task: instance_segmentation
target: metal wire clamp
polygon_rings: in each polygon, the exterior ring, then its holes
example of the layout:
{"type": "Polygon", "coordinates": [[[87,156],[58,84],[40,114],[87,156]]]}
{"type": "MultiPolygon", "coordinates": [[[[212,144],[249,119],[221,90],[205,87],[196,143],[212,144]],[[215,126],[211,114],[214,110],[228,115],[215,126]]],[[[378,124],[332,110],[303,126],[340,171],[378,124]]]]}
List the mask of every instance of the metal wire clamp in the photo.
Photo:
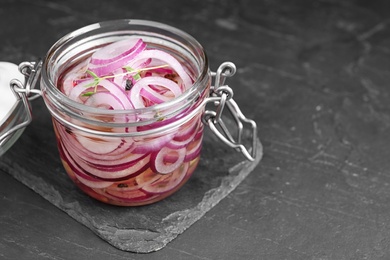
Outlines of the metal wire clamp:
{"type": "Polygon", "coordinates": [[[233,99],[233,90],[228,85],[224,85],[226,78],[233,76],[236,71],[236,66],[231,62],[225,62],[221,64],[216,72],[211,72],[212,77],[214,77],[214,84],[211,88],[210,95],[208,102],[213,104],[214,102],[215,110],[206,110],[203,115],[202,120],[204,124],[208,126],[217,137],[226,144],[240,152],[250,161],[254,161],[256,157],[257,131],[257,127],[256,122],[244,116],[236,102],[233,99]],[[221,116],[226,106],[238,128],[234,136],[224,122],[221,116]],[[251,132],[251,145],[248,149],[243,143],[244,123],[250,126],[251,132]]]}
{"type": "Polygon", "coordinates": [[[16,79],[11,80],[10,85],[11,89],[16,97],[18,101],[22,101],[26,112],[25,120],[12,127],[5,132],[0,136],[0,144],[8,137],[12,134],[20,129],[24,128],[30,124],[32,120],[32,112],[29,101],[37,98],[41,96],[41,92],[39,89],[35,89],[35,87],[39,77],[42,64],[42,62],[24,62],[19,65],[19,70],[25,77],[25,84],[16,79]]]}

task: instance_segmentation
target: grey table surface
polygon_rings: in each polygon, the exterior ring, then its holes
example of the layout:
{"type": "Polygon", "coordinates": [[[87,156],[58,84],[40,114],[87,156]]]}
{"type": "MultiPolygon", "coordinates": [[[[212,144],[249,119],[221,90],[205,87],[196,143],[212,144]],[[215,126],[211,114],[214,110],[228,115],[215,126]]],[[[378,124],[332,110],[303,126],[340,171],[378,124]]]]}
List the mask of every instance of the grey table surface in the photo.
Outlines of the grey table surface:
{"type": "Polygon", "coordinates": [[[126,18],[153,20],[169,24],[192,34],[206,49],[212,70],[225,60],[234,61],[239,71],[228,83],[235,89],[235,99],[247,116],[256,120],[259,126],[258,133],[264,147],[264,157],[256,169],[229,195],[187,230],[159,251],[147,254],[136,254],[122,251],[112,247],[89,230],[6,173],[0,171],[0,259],[390,259],[390,159],[390,101],[390,2],[385,0],[371,1],[354,0],[274,1],[263,0],[189,1],[168,0],[164,1],[57,1],[41,0],[33,1],[1,0],[0,5],[0,60],[18,63],[43,57],[52,44],[63,35],[85,25],[101,21],[126,18]]]}

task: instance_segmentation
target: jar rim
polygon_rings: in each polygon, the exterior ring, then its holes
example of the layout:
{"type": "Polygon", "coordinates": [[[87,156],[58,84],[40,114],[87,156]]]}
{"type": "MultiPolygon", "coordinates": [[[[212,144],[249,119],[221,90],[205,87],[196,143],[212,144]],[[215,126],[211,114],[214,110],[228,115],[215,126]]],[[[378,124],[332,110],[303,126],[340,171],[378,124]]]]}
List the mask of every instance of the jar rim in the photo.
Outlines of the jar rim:
{"type": "Polygon", "coordinates": [[[123,19],[119,20],[110,20],[92,24],[85,26],[67,34],[58,40],[49,50],[43,62],[41,77],[44,87],[43,92],[47,91],[51,97],[70,108],[92,114],[107,115],[134,114],[150,113],[157,110],[162,110],[173,106],[189,99],[194,99],[193,95],[200,95],[199,87],[200,89],[204,80],[209,74],[209,69],[207,55],[202,45],[193,37],[189,34],[175,27],[162,23],[148,20],[128,19],[123,19]],[[120,32],[124,33],[137,32],[146,35],[150,33],[150,37],[158,36],[165,38],[165,40],[174,42],[172,44],[180,44],[181,48],[195,55],[200,68],[198,73],[194,79],[192,86],[179,96],[169,101],[149,107],[123,110],[114,110],[100,109],[82,104],[69,98],[57,88],[50,71],[55,64],[53,60],[57,58],[62,59],[69,53],[75,56],[74,49],[78,46],[74,45],[80,40],[82,45],[99,37],[111,37],[120,32]],[[181,42],[172,38],[177,36],[181,42]],[[152,29],[160,32],[151,33],[152,29]],[[60,52],[68,51],[64,54],[60,52]],[[101,29],[102,33],[98,33],[101,29]]]}

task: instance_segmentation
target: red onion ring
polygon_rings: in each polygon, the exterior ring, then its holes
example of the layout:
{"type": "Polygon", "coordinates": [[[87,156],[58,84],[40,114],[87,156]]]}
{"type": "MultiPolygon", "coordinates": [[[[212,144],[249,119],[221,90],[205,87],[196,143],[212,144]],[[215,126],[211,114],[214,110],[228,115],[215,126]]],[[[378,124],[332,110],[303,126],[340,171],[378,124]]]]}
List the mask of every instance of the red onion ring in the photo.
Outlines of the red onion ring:
{"type": "Polygon", "coordinates": [[[95,167],[82,160],[77,160],[77,158],[73,158],[75,162],[82,169],[84,173],[98,178],[102,180],[111,181],[122,181],[137,175],[141,173],[146,170],[149,166],[150,158],[150,154],[132,163],[127,164],[123,165],[121,169],[106,170],[95,167]]]}
{"type": "Polygon", "coordinates": [[[168,192],[180,187],[180,183],[185,179],[187,172],[189,168],[189,163],[185,163],[176,169],[171,173],[163,176],[157,181],[151,183],[142,187],[142,191],[143,190],[148,193],[153,194],[159,194],[168,192]]]}
{"type": "Polygon", "coordinates": [[[124,40],[118,41],[108,45],[98,50],[92,55],[90,63],[88,69],[93,72],[100,77],[126,65],[129,61],[133,59],[144,50],[146,49],[146,44],[140,39],[131,38],[124,40]]]}
{"type": "Polygon", "coordinates": [[[124,89],[120,88],[119,86],[114,83],[107,80],[101,80],[98,85],[103,87],[106,89],[119,99],[125,109],[133,109],[134,107],[133,105],[127,96],[127,94],[124,89]]]}
{"type": "Polygon", "coordinates": [[[179,168],[182,163],[183,163],[185,156],[186,152],[186,148],[175,149],[171,149],[167,147],[163,147],[159,152],[153,153],[151,158],[152,166],[151,164],[152,169],[161,174],[167,174],[172,172],[179,168]],[[172,162],[166,162],[164,157],[171,153],[177,154],[177,158],[176,161],[172,162]]]}
{"type": "Polygon", "coordinates": [[[112,152],[117,149],[120,145],[121,144],[121,140],[117,138],[111,138],[101,137],[97,138],[93,137],[89,137],[84,135],[79,134],[75,134],[75,137],[80,144],[89,152],[95,154],[107,154],[112,152]]]}
{"type": "Polygon", "coordinates": [[[86,60],[78,64],[74,67],[67,73],[65,75],[62,82],[63,82],[61,88],[63,93],[67,96],[69,96],[70,92],[74,87],[76,85],[79,83],[80,79],[82,79],[85,75],[86,70],[88,65],[89,59],[86,60]]]}
{"type": "Polygon", "coordinates": [[[83,103],[82,99],[79,97],[81,96],[83,92],[85,92],[90,89],[94,86],[95,80],[93,79],[88,79],[81,82],[70,90],[68,97],[73,100],[78,102],[83,103]]]}
{"type": "Polygon", "coordinates": [[[134,148],[133,153],[139,153],[143,154],[144,153],[148,153],[160,150],[163,147],[169,142],[172,140],[174,134],[172,133],[168,133],[160,136],[156,136],[151,139],[142,139],[139,141],[135,140],[134,143],[134,148]]]}
{"type": "Polygon", "coordinates": [[[60,144],[59,149],[61,156],[67,165],[74,174],[77,179],[83,184],[89,187],[94,188],[105,188],[110,186],[114,183],[113,182],[107,181],[102,181],[101,179],[93,177],[87,174],[83,173],[83,170],[79,168],[77,164],[70,155],[68,151],[66,149],[62,144],[60,144]]]}
{"type": "Polygon", "coordinates": [[[115,110],[124,109],[124,107],[121,101],[114,95],[110,92],[97,92],[90,97],[86,100],[85,105],[100,108],[111,109],[115,110]]]}
{"type": "Polygon", "coordinates": [[[201,137],[192,143],[187,147],[186,154],[184,160],[186,162],[191,161],[200,155],[200,154],[202,147],[202,135],[201,137]]]}
{"type": "Polygon", "coordinates": [[[144,86],[140,91],[140,95],[151,102],[151,105],[158,104],[169,101],[171,98],[159,93],[148,86],[144,86]]]}
{"type": "Polygon", "coordinates": [[[136,82],[136,83],[132,88],[130,91],[130,100],[133,104],[135,109],[136,108],[144,108],[145,106],[144,102],[141,95],[141,90],[149,85],[157,85],[162,86],[170,90],[173,94],[176,97],[182,94],[180,87],[173,81],[165,78],[152,76],[150,77],[145,77],[136,82]]]}
{"type": "Polygon", "coordinates": [[[175,70],[179,77],[182,79],[183,83],[183,89],[187,89],[191,87],[192,83],[192,81],[190,77],[186,71],[184,69],[177,59],[176,59],[171,55],[163,51],[154,49],[149,49],[151,50],[145,50],[138,54],[130,64],[130,65],[135,62],[139,62],[141,60],[152,59],[156,59],[161,61],[166,64],[167,64],[174,70],[175,70]]]}

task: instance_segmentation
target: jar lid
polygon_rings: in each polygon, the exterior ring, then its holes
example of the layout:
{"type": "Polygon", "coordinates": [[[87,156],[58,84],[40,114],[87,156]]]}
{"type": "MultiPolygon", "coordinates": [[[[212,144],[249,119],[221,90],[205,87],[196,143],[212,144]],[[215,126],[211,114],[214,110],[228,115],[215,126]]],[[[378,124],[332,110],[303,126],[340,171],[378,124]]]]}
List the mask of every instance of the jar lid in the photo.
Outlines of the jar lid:
{"type": "Polygon", "coordinates": [[[20,99],[16,93],[11,89],[11,81],[15,79],[23,83],[25,82],[25,77],[19,70],[17,65],[9,62],[0,61],[0,130],[0,156],[6,152],[18,138],[21,134],[23,130],[23,127],[17,131],[9,131],[12,129],[17,125],[18,125],[23,118],[25,118],[25,114],[24,107],[20,99]]]}

